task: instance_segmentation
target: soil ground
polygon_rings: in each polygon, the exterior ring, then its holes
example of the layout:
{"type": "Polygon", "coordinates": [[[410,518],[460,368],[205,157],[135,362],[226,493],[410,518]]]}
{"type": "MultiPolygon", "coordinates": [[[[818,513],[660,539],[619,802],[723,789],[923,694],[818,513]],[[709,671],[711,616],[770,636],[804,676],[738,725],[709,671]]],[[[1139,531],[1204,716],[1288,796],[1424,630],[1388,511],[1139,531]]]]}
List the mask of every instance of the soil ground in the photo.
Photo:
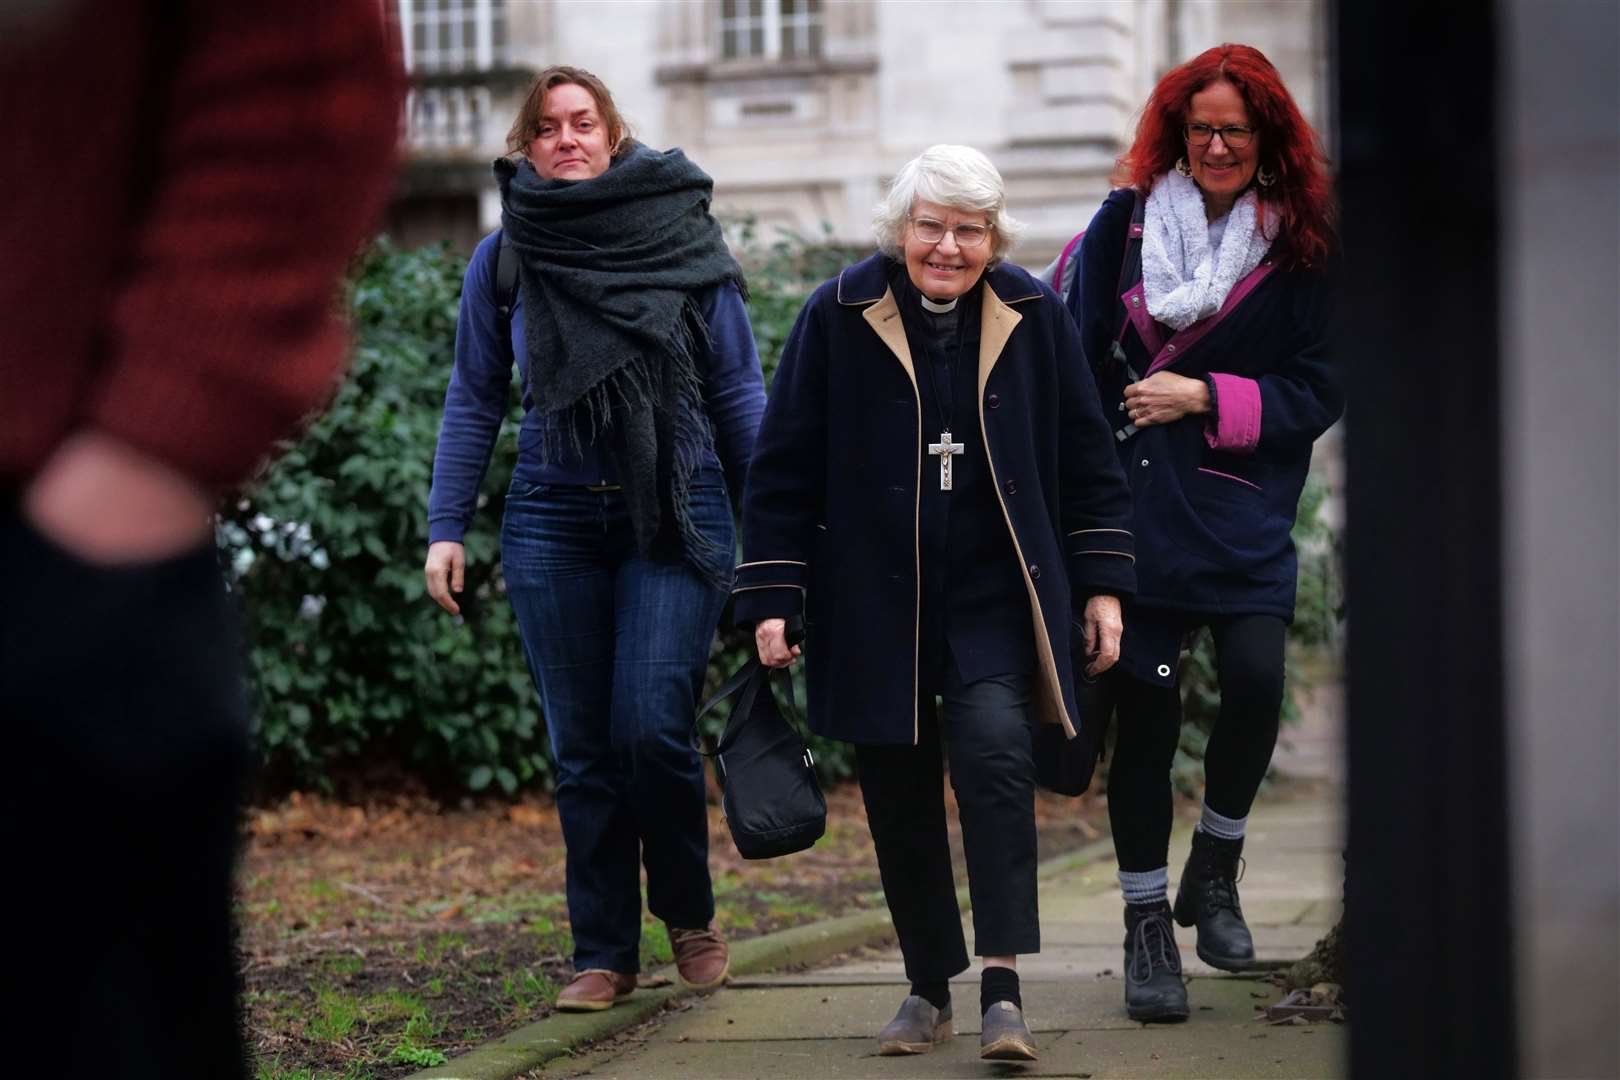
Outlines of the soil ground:
{"type": "MultiPolygon", "coordinates": [[[[564,852],[554,804],[544,797],[444,805],[418,795],[354,804],[296,794],[247,815],[237,901],[246,1022],[260,1080],[392,1080],[548,1013],[571,971],[564,887],[564,852]]],[[[711,807],[711,862],[720,928],[736,940],[881,904],[877,870],[858,789],[845,783],[828,790],[828,832],[812,850],[782,859],[751,863],[738,857],[717,807],[711,807]]],[[[1106,833],[1106,805],[1100,800],[1042,795],[1036,800],[1042,859],[1071,850],[1106,833]]],[[[671,960],[663,925],[645,918],[641,960],[650,969],[671,960]]]]}

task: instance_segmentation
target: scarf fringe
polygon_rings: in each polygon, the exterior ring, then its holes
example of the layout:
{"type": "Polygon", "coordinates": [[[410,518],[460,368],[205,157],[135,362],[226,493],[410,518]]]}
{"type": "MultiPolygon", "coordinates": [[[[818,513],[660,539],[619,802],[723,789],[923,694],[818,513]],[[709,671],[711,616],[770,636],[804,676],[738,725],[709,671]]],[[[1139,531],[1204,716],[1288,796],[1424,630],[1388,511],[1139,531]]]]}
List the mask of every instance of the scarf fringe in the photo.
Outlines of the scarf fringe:
{"type": "Polygon", "coordinates": [[[686,298],[662,356],[638,355],[587,390],[574,404],[556,414],[539,449],[542,460],[557,461],[565,452],[578,461],[585,446],[597,443],[617,426],[619,418],[645,413],[653,415],[655,424],[670,423],[670,457],[667,485],[660,476],[660,504],[667,501],[654,521],[636,523],[638,548],[645,554],[669,553],[667,513],[682,555],[707,582],[726,590],[731,586],[732,555],[703,534],[690,514],[690,484],[715,442],[707,417],[700,360],[713,346],[703,314],[694,297],[686,298]]]}

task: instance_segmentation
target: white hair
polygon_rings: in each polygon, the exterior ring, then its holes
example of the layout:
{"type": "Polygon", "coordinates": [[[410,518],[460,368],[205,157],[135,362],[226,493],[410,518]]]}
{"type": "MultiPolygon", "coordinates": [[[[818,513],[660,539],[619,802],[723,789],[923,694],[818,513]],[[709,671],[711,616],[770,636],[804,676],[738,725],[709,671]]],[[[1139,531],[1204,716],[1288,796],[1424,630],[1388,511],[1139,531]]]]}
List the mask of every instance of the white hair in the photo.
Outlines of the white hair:
{"type": "Polygon", "coordinates": [[[878,249],[895,260],[903,260],[903,236],[909,216],[917,201],[928,201],[957,210],[984,213],[993,232],[993,252],[988,266],[994,267],[1011,251],[1025,227],[1005,211],[1005,187],[1000,173],[983,153],[968,146],[941,144],[928,148],[898,170],[883,201],[874,210],[873,228],[878,249]]]}

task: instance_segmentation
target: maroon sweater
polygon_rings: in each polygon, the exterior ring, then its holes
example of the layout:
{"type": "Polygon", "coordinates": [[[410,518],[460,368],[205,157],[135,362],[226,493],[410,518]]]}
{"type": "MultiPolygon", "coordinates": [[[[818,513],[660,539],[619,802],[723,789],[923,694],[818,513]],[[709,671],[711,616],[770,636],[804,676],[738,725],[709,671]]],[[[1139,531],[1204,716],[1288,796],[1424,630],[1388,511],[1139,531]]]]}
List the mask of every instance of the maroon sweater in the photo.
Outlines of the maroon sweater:
{"type": "Polygon", "coordinates": [[[230,0],[75,0],[32,24],[0,15],[0,413],[0,490],[19,487],[69,433],[90,427],[125,440],[211,487],[237,482],[332,391],[346,346],[334,303],[336,286],[351,254],[373,228],[390,183],[397,132],[399,77],[388,49],[379,0],[298,0],[292,3],[240,3],[230,0]]]}

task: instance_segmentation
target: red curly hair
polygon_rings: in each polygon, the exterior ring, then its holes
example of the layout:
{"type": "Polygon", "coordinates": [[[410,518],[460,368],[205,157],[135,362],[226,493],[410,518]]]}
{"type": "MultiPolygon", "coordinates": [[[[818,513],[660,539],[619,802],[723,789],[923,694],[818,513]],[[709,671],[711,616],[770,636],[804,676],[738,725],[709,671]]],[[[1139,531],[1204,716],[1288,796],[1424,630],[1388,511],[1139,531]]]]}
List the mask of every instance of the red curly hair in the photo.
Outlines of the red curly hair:
{"type": "Polygon", "coordinates": [[[1275,67],[1259,50],[1243,44],[1224,44],[1208,50],[1167,73],[1155,87],[1139,119],[1133,144],[1119,161],[1112,181],[1144,193],[1186,153],[1182,129],[1192,96],[1223,78],[1237,89],[1258,131],[1262,167],[1278,176],[1270,188],[1256,186],[1260,199],[1276,212],[1280,221],[1278,259],[1281,266],[1319,267],[1335,247],[1335,205],[1328,163],[1318,136],[1303,117],[1275,67]]]}

